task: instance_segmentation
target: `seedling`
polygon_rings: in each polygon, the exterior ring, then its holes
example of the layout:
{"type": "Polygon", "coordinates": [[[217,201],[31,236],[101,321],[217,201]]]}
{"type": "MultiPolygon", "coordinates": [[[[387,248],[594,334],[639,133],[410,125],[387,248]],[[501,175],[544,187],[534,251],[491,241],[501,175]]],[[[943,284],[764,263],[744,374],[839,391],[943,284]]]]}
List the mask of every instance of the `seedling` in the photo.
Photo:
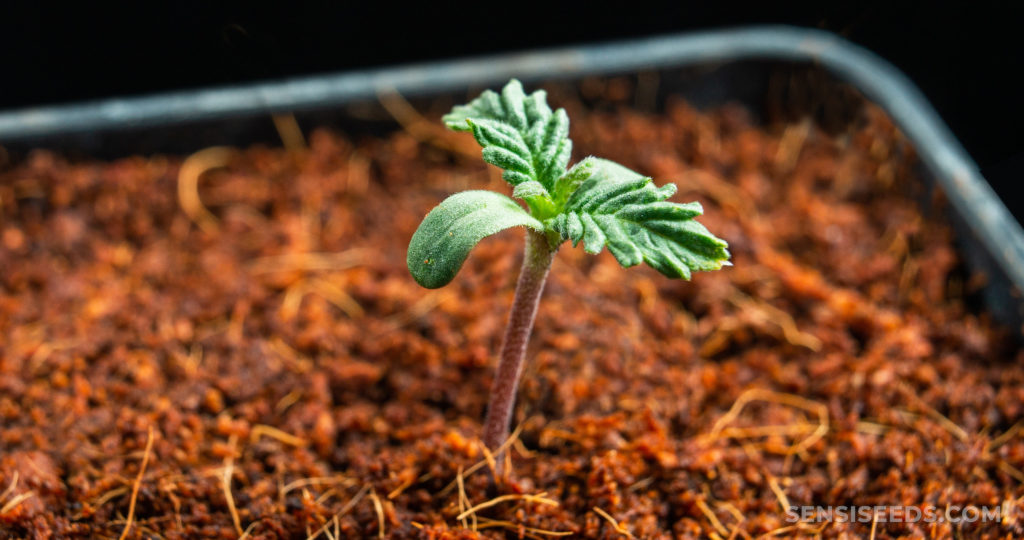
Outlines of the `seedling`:
{"type": "Polygon", "coordinates": [[[677,189],[672,183],[657,188],[651,179],[605,159],[589,157],[567,169],[573,144],[568,137],[569,120],[564,109],[550,110],[543,89],[526,96],[519,81],[512,79],[499,94],[488,90],[467,105],[456,106],[442,121],[454,131],[470,131],[483,149],[483,160],[504,170],[502,177],[514,187],[512,196],[524,200],[527,210],[502,193],[476,190],[455,193],[429,212],[410,241],[406,262],[414,279],[425,288],[439,288],[452,281],[472,249],[481,239],[514,226],[526,227],[525,254],[491,392],[483,440],[487,447],[496,451],[507,437],[526,348],[553,255],[566,239],[575,247],[582,240],[586,253],[597,254],[606,246],[624,268],[644,262],[670,278],[690,279],[692,271],[712,271],[730,264],[727,244],[693,219],[704,212],[698,202],[682,204],[666,201],[677,189]]]}

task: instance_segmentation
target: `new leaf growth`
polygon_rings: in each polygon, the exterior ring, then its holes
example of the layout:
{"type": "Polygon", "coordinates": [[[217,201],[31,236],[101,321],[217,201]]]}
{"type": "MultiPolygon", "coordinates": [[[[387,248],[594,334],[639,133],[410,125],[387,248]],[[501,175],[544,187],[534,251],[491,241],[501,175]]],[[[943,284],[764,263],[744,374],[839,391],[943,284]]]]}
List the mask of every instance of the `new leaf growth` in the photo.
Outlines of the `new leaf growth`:
{"type": "Polygon", "coordinates": [[[468,191],[454,194],[431,211],[411,238],[406,264],[415,280],[426,288],[438,288],[451,282],[472,249],[481,239],[511,227],[521,226],[527,229],[526,253],[504,341],[485,424],[484,442],[494,450],[507,436],[514,398],[527,341],[553,254],[566,239],[575,247],[581,240],[587,253],[598,254],[606,247],[622,266],[629,267],[644,262],[670,278],[690,279],[692,271],[714,271],[729,263],[727,245],[694,219],[703,213],[699,202],[681,204],[667,201],[677,191],[674,183],[656,187],[651,179],[605,159],[589,157],[568,169],[572,148],[569,132],[569,120],[564,109],[550,110],[543,89],[526,95],[519,81],[512,79],[499,94],[488,90],[467,105],[456,106],[442,121],[454,131],[470,131],[483,149],[483,160],[502,169],[504,179],[513,186],[512,196],[525,201],[526,209],[507,196],[489,191],[468,191]]]}

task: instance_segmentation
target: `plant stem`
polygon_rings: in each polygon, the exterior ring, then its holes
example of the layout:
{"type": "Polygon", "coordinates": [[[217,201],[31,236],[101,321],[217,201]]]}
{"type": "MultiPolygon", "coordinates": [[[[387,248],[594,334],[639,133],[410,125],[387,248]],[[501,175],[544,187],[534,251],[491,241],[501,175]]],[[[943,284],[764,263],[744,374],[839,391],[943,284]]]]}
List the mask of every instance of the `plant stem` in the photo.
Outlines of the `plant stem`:
{"type": "MultiPolygon", "coordinates": [[[[483,441],[490,450],[496,451],[508,437],[518,384],[523,368],[525,353],[539,303],[554,254],[544,234],[531,230],[527,230],[524,258],[494,380],[492,386],[485,424],[483,441]]],[[[502,461],[498,460],[499,472],[502,461]]]]}

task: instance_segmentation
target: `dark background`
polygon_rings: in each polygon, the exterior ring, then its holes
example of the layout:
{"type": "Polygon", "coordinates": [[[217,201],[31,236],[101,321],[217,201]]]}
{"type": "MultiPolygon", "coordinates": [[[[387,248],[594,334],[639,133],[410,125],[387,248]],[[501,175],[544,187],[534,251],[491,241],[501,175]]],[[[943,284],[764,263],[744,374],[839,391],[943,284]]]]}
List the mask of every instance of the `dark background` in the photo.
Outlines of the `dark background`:
{"type": "Polygon", "coordinates": [[[0,21],[0,56],[5,74],[0,79],[0,109],[260,80],[435,59],[738,25],[773,23],[822,28],[844,36],[894,63],[919,85],[1020,220],[1024,215],[1024,197],[1019,197],[1019,179],[1024,173],[1024,89],[1021,84],[1023,3],[943,4],[932,2],[880,2],[851,5],[780,5],[774,1],[748,5],[723,2],[703,2],[646,9],[639,3],[596,4],[575,11],[552,1],[539,8],[517,3],[504,3],[500,16],[489,12],[479,2],[459,11],[430,1],[406,6],[387,2],[319,2],[258,5],[209,2],[163,4],[144,2],[117,6],[24,4],[5,4],[0,21]]]}

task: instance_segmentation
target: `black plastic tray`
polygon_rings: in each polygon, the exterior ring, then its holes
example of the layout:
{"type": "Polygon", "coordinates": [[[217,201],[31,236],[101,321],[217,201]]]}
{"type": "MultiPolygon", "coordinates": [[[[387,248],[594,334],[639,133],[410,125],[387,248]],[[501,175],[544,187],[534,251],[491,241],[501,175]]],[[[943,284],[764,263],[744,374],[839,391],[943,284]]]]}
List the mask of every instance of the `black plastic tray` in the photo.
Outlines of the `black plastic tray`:
{"type": "MultiPolygon", "coordinates": [[[[843,81],[886,110],[914,146],[927,170],[927,180],[940,187],[949,200],[961,250],[971,270],[984,272],[989,280],[982,294],[989,310],[998,319],[1024,334],[1024,233],[981,175],[978,168],[920,92],[902,73],[875,55],[832,34],[816,30],[785,27],[753,27],[503,55],[293,79],[276,82],[0,112],[0,144],[14,151],[43,146],[109,158],[136,152],[185,152],[213,144],[242,144],[265,138],[270,129],[268,113],[297,112],[304,125],[353,121],[347,109],[375,100],[381,92],[396,91],[407,97],[433,96],[498,85],[514,76],[526,82],[572,80],[594,75],[643,74],[658,76],[660,91],[682,94],[699,107],[738,100],[755,106],[767,93],[774,73],[799,66],[815,66],[837,81],[843,81]]],[[[833,88],[827,84],[817,86],[819,92],[833,88]]]]}

